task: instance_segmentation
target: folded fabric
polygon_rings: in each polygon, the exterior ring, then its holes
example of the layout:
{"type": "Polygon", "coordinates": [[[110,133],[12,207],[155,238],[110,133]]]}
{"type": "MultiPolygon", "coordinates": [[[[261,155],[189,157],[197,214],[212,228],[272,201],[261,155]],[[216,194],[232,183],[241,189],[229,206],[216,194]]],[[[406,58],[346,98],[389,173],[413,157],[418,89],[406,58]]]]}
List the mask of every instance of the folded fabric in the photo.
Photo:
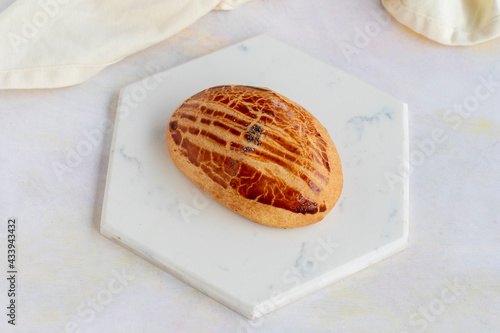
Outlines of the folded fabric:
{"type": "Polygon", "coordinates": [[[232,9],[249,0],[74,0],[17,0],[0,14],[0,89],[23,89],[63,87],[78,84],[90,78],[106,67],[132,54],[164,40],[193,23],[199,18],[213,9],[232,9]]]}
{"type": "Polygon", "coordinates": [[[437,1],[433,0],[382,0],[382,4],[387,10],[396,20],[428,38],[440,43],[447,45],[471,45],[487,41],[500,36],[500,0],[441,0],[437,1]]]}

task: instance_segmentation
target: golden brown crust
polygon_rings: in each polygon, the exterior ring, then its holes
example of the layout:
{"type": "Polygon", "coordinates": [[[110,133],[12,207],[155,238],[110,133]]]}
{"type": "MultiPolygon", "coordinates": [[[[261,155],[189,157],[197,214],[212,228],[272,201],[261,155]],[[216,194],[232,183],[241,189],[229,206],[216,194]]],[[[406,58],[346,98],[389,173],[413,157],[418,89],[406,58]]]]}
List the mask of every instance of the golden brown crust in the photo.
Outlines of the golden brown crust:
{"type": "Polygon", "coordinates": [[[233,211],[255,222],[272,227],[287,228],[299,227],[315,223],[323,219],[334,206],[341,195],[343,180],[340,159],[333,142],[324,126],[303,107],[283,96],[266,88],[232,85],[224,85],[207,89],[191,97],[175,110],[169,122],[167,133],[167,143],[170,155],[178,168],[196,184],[215,199],[233,211]]]}

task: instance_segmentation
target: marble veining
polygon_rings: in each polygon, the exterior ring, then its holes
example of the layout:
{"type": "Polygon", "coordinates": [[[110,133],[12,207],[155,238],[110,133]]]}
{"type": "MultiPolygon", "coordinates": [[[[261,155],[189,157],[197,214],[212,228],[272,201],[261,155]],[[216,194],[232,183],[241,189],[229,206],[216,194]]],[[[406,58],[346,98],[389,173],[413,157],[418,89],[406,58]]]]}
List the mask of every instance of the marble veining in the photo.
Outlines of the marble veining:
{"type": "Polygon", "coordinates": [[[130,156],[125,152],[125,148],[124,147],[120,147],[118,150],[118,151],[122,157],[129,161],[133,163],[136,163],[139,169],[142,169],[142,165],[141,161],[136,158],[137,157],[130,156]]]}
{"type": "MultiPolygon", "coordinates": [[[[102,233],[211,297],[248,318],[257,318],[391,255],[405,248],[408,235],[408,181],[402,181],[390,189],[384,178],[386,172],[397,172],[401,156],[406,156],[408,142],[406,104],[267,35],[261,35],[158,74],[161,79],[155,89],[150,90],[125,117],[117,118],[110,157],[101,224],[102,233]],[[169,157],[164,136],[170,115],[186,98],[206,88],[222,84],[242,84],[268,87],[299,103],[317,117],[328,130],[338,149],[344,172],[344,191],[337,205],[324,220],[311,226],[293,229],[276,229],[254,223],[230,211],[202,192],[178,170],[169,157]]],[[[138,91],[144,83],[139,81],[122,89],[121,95],[126,96],[138,91]]],[[[120,97],[118,112],[127,106],[120,97]]]]}

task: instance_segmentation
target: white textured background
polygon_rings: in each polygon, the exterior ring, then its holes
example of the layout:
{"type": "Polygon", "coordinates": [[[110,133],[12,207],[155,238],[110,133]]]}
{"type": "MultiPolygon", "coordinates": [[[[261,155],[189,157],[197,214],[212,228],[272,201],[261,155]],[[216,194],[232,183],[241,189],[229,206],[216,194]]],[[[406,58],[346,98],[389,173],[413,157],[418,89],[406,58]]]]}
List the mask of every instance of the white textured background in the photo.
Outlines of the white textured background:
{"type": "MultiPolygon", "coordinates": [[[[382,6],[375,0],[336,1],[253,0],[232,12],[213,12],[170,39],[111,66],[84,84],[64,89],[24,91],[0,91],[0,271],[6,271],[6,221],[11,215],[18,218],[19,289],[17,330],[6,325],[6,279],[0,283],[0,332],[63,332],[74,325],[74,332],[436,332],[499,332],[500,326],[500,39],[472,47],[446,47],[428,40],[393,21],[381,26],[375,18],[382,6]],[[108,240],[97,232],[111,136],[108,132],[86,156],[59,179],[53,168],[54,163],[63,163],[86,137],[84,133],[96,129],[105,119],[113,119],[119,89],[126,84],[263,32],[266,32],[407,102],[410,110],[410,152],[414,157],[410,183],[410,242],[407,250],[271,314],[256,323],[247,320],[108,240]],[[125,268],[131,280],[105,304],[93,310],[86,302],[106,293],[109,282],[125,268]],[[450,122],[443,117],[449,109],[476,101],[480,102],[450,122]],[[447,139],[429,146],[434,129],[443,129],[447,139]],[[495,83],[488,94],[481,82],[490,76],[495,83]],[[446,290],[448,283],[457,284],[456,295],[446,290]],[[359,30],[372,33],[366,40],[361,40],[359,30]],[[348,44],[356,48],[356,53],[347,54],[348,44]],[[481,100],[474,97],[478,90],[483,96],[481,100]]],[[[13,0],[0,0],[0,11],[8,6],[13,0]]]]}

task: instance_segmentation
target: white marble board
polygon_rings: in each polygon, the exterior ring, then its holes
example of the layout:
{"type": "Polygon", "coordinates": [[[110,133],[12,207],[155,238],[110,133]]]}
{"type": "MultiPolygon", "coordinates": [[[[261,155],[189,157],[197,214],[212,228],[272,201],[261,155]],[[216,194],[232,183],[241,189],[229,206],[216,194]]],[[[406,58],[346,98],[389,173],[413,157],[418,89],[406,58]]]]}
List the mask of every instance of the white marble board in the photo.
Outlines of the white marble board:
{"type": "Polygon", "coordinates": [[[401,176],[408,159],[407,105],[378,90],[267,35],[260,35],[127,86],[121,91],[111,150],[101,223],[101,233],[126,247],[185,282],[248,318],[257,318],[381,260],[405,248],[408,237],[408,179],[401,176]],[[230,211],[201,191],[177,169],[169,157],[165,137],[169,116],[186,98],[206,88],[223,84],[241,84],[268,87],[299,103],[316,116],[328,130],[338,149],[344,172],[344,189],[338,204],[323,221],[311,226],[293,229],[276,229],[254,223],[230,211]]]}

